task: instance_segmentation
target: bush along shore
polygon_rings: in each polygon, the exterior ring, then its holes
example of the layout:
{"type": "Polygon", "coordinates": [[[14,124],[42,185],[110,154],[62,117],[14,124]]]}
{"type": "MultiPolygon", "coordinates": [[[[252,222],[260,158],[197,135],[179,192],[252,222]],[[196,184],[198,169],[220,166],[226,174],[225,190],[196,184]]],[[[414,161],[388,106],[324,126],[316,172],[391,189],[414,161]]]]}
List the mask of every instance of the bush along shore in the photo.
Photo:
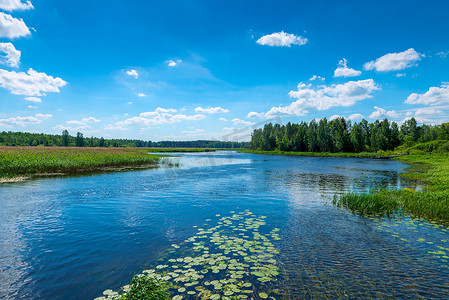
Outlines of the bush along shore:
{"type": "Polygon", "coordinates": [[[449,222],[449,175],[449,155],[428,154],[426,155],[410,155],[399,158],[402,161],[411,164],[406,173],[402,174],[406,178],[424,183],[424,188],[420,191],[408,188],[401,190],[388,190],[386,189],[374,190],[368,193],[350,193],[334,196],[333,204],[339,207],[347,208],[354,212],[364,215],[371,214],[390,217],[395,215],[410,214],[414,216],[442,222],[449,222]]]}
{"type": "Polygon", "coordinates": [[[67,147],[0,147],[0,182],[16,181],[37,176],[62,175],[76,174],[103,171],[113,171],[125,169],[157,167],[161,162],[163,155],[152,155],[148,154],[148,150],[133,148],[89,148],[67,147]]]}

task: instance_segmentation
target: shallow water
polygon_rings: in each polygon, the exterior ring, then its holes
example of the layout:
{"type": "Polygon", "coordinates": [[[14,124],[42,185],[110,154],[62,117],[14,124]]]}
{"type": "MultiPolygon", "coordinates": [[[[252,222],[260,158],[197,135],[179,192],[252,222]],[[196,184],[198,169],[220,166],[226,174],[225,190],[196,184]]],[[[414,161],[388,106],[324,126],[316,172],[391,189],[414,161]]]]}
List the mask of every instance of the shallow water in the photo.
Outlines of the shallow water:
{"type": "Polygon", "coordinates": [[[293,157],[241,154],[225,151],[215,153],[181,154],[172,160],[180,164],[180,168],[166,168],[71,177],[45,178],[19,183],[0,185],[0,299],[92,299],[99,296],[107,289],[117,290],[130,282],[133,275],[155,267],[179,254],[173,251],[172,244],[180,245],[180,252],[189,251],[186,240],[197,235],[199,227],[216,226],[222,217],[247,210],[258,216],[265,216],[265,232],[278,228],[279,241],[273,242],[277,252],[273,258],[280,271],[271,289],[266,285],[256,286],[253,297],[258,298],[261,291],[277,299],[322,298],[377,298],[381,297],[422,298],[447,298],[448,289],[449,239],[447,227],[406,217],[398,220],[364,218],[328,204],[334,194],[349,191],[366,191],[377,186],[404,188],[408,185],[399,175],[405,165],[395,161],[342,158],[293,157]]]}

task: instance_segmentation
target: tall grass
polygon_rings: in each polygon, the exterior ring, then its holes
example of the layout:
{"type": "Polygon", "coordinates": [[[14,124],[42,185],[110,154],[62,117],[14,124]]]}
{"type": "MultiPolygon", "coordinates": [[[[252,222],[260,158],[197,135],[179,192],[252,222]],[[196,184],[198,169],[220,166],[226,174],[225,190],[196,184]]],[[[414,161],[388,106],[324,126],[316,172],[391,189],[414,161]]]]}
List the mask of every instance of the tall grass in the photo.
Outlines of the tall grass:
{"type": "Polygon", "coordinates": [[[397,190],[389,190],[383,189],[366,193],[350,193],[339,196],[334,196],[333,204],[339,207],[344,207],[361,214],[375,214],[389,216],[396,214],[408,213],[418,217],[422,217],[433,220],[449,221],[449,155],[429,155],[416,155],[401,157],[400,160],[411,164],[404,176],[410,179],[420,181],[426,185],[422,191],[415,191],[411,189],[397,190]]]}
{"type": "Polygon", "coordinates": [[[93,148],[59,147],[0,147],[0,178],[8,178],[20,176],[26,176],[39,174],[58,173],[70,174],[97,171],[109,168],[139,167],[146,166],[155,166],[160,162],[161,156],[153,155],[149,155],[147,150],[132,148],[93,148]]]}

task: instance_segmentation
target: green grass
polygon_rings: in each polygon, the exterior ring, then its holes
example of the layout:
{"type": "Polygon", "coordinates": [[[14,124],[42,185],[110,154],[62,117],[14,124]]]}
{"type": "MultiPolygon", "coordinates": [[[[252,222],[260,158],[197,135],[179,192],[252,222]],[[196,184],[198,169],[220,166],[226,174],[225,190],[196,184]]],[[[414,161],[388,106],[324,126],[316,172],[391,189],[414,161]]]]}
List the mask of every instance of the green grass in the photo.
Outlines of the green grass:
{"type": "Polygon", "coordinates": [[[449,221],[449,156],[447,155],[426,154],[428,155],[414,155],[404,156],[398,159],[410,164],[410,168],[405,169],[409,172],[402,175],[406,178],[421,182],[425,185],[422,191],[416,191],[412,189],[406,189],[397,191],[384,189],[367,193],[350,193],[339,196],[335,196],[333,202],[335,206],[347,208],[354,212],[362,214],[375,214],[385,216],[389,216],[406,213],[431,220],[449,221]]]}
{"type": "Polygon", "coordinates": [[[255,150],[244,149],[239,151],[241,153],[261,154],[270,155],[275,155],[298,156],[305,156],[328,157],[344,157],[367,158],[383,158],[387,159],[396,156],[389,152],[379,153],[364,152],[358,153],[353,153],[339,152],[335,153],[325,152],[299,152],[283,151],[275,150],[273,151],[255,150]]]}
{"type": "Polygon", "coordinates": [[[54,174],[71,174],[91,172],[106,170],[128,168],[136,168],[157,166],[161,159],[162,155],[149,155],[147,149],[127,148],[93,148],[59,147],[0,147],[0,178],[12,178],[26,176],[54,174]]]}
{"type": "Polygon", "coordinates": [[[155,279],[147,276],[141,275],[135,275],[131,283],[127,292],[122,295],[119,299],[122,300],[168,300],[170,299],[166,292],[167,288],[163,284],[159,282],[155,279]]]}

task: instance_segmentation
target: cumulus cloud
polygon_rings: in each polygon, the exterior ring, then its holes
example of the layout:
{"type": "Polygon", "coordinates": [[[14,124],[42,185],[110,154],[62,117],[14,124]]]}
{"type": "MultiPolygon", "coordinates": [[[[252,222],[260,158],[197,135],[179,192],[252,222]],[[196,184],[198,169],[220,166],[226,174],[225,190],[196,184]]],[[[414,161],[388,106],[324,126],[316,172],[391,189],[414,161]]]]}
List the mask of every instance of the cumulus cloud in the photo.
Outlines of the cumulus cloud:
{"type": "Polygon", "coordinates": [[[19,19],[15,18],[8,14],[1,12],[0,13],[0,39],[1,37],[8,38],[14,38],[23,37],[29,35],[30,35],[30,33],[29,29],[26,25],[22,19],[19,19]]]}
{"type": "Polygon", "coordinates": [[[128,76],[132,76],[133,77],[138,78],[139,76],[138,72],[135,70],[134,69],[126,71],[126,73],[128,76]]]}
{"type": "Polygon", "coordinates": [[[263,118],[264,117],[264,113],[263,113],[252,112],[248,113],[247,117],[251,119],[259,118],[263,118]]]}
{"type": "Polygon", "coordinates": [[[362,114],[356,113],[355,114],[351,114],[347,119],[351,121],[357,120],[360,119],[364,119],[364,116],[362,114]]]}
{"type": "Polygon", "coordinates": [[[86,124],[90,123],[97,123],[102,121],[92,117],[85,117],[80,120],[70,120],[65,123],[70,124],[72,124],[82,126],[88,125],[86,124]]]}
{"type": "Polygon", "coordinates": [[[219,118],[220,121],[228,122],[228,119],[224,118],[219,118]]]}
{"type": "Polygon", "coordinates": [[[22,10],[26,10],[35,9],[30,1],[26,1],[25,3],[20,0],[0,0],[0,9],[7,11],[22,10]]]}
{"type": "Polygon", "coordinates": [[[91,126],[85,125],[83,126],[73,127],[61,125],[58,125],[52,128],[59,130],[76,131],[91,129],[91,126]]]}
{"type": "Polygon", "coordinates": [[[192,121],[204,119],[206,116],[202,114],[191,115],[179,114],[174,114],[178,111],[175,109],[166,109],[158,107],[155,111],[149,112],[144,112],[137,116],[129,118],[124,121],[119,121],[114,125],[122,127],[129,125],[137,124],[145,126],[152,126],[164,124],[168,124],[181,122],[186,121],[192,121]]]}
{"type": "Polygon", "coordinates": [[[443,112],[444,111],[433,108],[428,107],[430,108],[421,108],[416,110],[415,112],[415,116],[420,117],[425,117],[423,118],[434,116],[443,114],[443,112]]]}
{"type": "Polygon", "coordinates": [[[252,122],[248,122],[237,118],[235,118],[231,121],[235,123],[233,124],[236,126],[248,126],[256,124],[252,122]]]}
{"type": "Polygon", "coordinates": [[[439,87],[430,87],[428,91],[424,94],[412,93],[405,101],[405,103],[409,104],[413,104],[436,105],[442,105],[449,104],[449,83],[444,83],[439,87]]]}
{"type": "Polygon", "coordinates": [[[333,107],[346,106],[351,106],[358,102],[372,97],[371,93],[380,89],[373,79],[365,79],[367,80],[350,81],[343,84],[321,85],[314,89],[311,84],[299,83],[297,91],[290,91],[289,96],[293,98],[299,99],[287,106],[281,107],[272,107],[265,115],[265,117],[271,117],[285,115],[305,116],[311,109],[320,111],[329,109],[333,107]]]}
{"type": "Polygon", "coordinates": [[[27,101],[38,103],[42,102],[42,100],[40,98],[36,97],[25,97],[24,99],[27,101]]]}
{"type": "Polygon", "coordinates": [[[325,77],[322,77],[317,75],[313,75],[309,80],[310,81],[319,80],[324,81],[325,79],[325,77]]]}
{"type": "Polygon", "coordinates": [[[411,48],[403,52],[395,53],[390,53],[383,56],[373,61],[368,62],[364,64],[364,70],[374,70],[382,72],[402,70],[409,67],[415,66],[417,61],[418,61],[425,56],[417,52],[412,48],[411,48]]]}
{"type": "Polygon", "coordinates": [[[0,125],[8,127],[10,127],[13,125],[19,125],[25,127],[26,125],[33,124],[38,124],[42,123],[42,121],[52,117],[52,115],[50,114],[37,114],[34,116],[30,116],[24,117],[20,116],[3,119],[0,119],[0,125]]]}
{"type": "Polygon", "coordinates": [[[401,117],[401,115],[395,111],[394,110],[388,111],[385,110],[385,109],[375,106],[374,107],[375,111],[374,112],[370,114],[369,118],[375,119],[392,118],[396,119],[397,118],[401,117]]]}
{"type": "Polygon", "coordinates": [[[32,109],[36,109],[39,107],[30,105],[29,104],[28,108],[32,109]]]}
{"type": "Polygon", "coordinates": [[[46,92],[60,92],[59,88],[64,86],[68,83],[58,77],[55,78],[44,73],[37,72],[30,68],[27,73],[22,72],[8,71],[0,69],[0,86],[10,91],[12,94],[28,96],[44,96],[46,92]]]}
{"type": "Polygon", "coordinates": [[[291,47],[291,45],[303,45],[307,43],[308,39],[301,36],[297,36],[293,34],[289,34],[284,32],[285,31],[280,31],[282,32],[273,33],[262,37],[257,40],[257,43],[261,45],[289,47],[291,47]]]}
{"type": "Polygon", "coordinates": [[[138,93],[138,95],[136,96],[141,97],[147,97],[147,95],[143,93],[138,93]]]}
{"type": "Polygon", "coordinates": [[[16,50],[16,49],[12,43],[0,43],[0,63],[12,67],[18,67],[20,60],[21,55],[21,51],[16,50]]]}
{"type": "Polygon", "coordinates": [[[219,113],[228,113],[229,111],[228,109],[224,109],[220,107],[210,107],[206,108],[198,107],[196,109],[195,107],[195,112],[202,113],[214,114],[219,113]]]}
{"type": "Polygon", "coordinates": [[[334,72],[334,77],[354,77],[358,76],[363,72],[347,67],[347,61],[344,57],[343,59],[339,61],[338,67],[334,72]]]}
{"type": "Polygon", "coordinates": [[[173,60],[168,60],[167,63],[169,67],[174,67],[182,62],[182,61],[183,60],[179,59],[175,61],[173,60]]]}

